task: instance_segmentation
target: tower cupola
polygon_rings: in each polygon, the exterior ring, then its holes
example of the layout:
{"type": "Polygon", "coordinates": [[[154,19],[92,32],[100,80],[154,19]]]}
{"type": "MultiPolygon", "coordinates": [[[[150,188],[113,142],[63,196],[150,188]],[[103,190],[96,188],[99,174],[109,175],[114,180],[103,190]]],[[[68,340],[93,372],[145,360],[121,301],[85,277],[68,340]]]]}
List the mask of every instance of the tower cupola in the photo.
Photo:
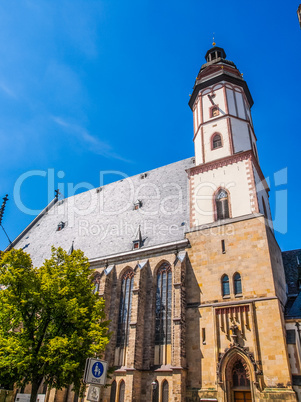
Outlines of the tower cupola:
{"type": "Polygon", "coordinates": [[[224,59],[226,58],[226,54],[223,48],[214,46],[214,47],[208,50],[205,56],[207,63],[221,58],[224,59]]]}

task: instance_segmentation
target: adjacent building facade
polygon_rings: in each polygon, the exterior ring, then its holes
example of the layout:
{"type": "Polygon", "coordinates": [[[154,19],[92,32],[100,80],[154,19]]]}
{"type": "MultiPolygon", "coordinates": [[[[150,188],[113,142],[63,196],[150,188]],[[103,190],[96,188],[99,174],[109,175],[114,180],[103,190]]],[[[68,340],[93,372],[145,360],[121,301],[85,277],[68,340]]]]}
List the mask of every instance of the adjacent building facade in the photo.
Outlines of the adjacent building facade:
{"type": "MultiPolygon", "coordinates": [[[[54,245],[69,249],[72,244],[85,252],[94,271],[95,290],[105,299],[112,337],[104,357],[115,370],[109,382],[111,386],[102,390],[102,401],[266,401],[297,401],[298,385],[293,386],[292,375],[300,375],[299,352],[286,342],[287,332],[297,321],[288,322],[285,309],[288,294],[281,251],[274,236],[269,201],[269,189],[261,170],[256,144],[257,140],[251,116],[252,97],[245,81],[234,63],[226,59],[225,50],[214,45],[206,54],[206,62],[199,71],[189,103],[193,116],[195,156],[187,159],[62,200],[55,199],[12,244],[17,248],[24,248],[31,254],[34,264],[38,266],[50,255],[50,246],[54,245]]],[[[74,401],[75,395],[69,390],[51,392],[50,400],[74,401]]],[[[291,339],[300,341],[291,331],[291,339]]]]}

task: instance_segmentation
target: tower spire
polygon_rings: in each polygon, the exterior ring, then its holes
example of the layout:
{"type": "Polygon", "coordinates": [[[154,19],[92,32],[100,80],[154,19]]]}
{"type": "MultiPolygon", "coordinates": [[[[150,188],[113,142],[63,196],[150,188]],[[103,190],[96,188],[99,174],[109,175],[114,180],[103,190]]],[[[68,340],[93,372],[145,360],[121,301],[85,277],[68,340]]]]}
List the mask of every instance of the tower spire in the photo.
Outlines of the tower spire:
{"type": "Polygon", "coordinates": [[[8,200],[8,195],[7,193],[3,199],[3,202],[1,207],[0,210],[0,225],[2,225],[2,221],[5,208],[6,204],[6,203],[8,200]]]}

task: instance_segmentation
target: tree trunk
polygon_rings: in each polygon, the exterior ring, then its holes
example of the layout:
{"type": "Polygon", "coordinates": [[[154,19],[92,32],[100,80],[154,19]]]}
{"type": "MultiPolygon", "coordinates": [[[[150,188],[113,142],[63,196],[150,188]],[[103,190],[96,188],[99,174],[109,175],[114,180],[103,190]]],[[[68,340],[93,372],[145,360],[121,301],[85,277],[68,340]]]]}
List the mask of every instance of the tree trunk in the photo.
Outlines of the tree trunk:
{"type": "Polygon", "coordinates": [[[38,378],[33,379],[31,385],[32,385],[31,394],[30,402],[36,402],[39,386],[40,386],[43,379],[43,376],[41,379],[40,377],[38,378]]]}

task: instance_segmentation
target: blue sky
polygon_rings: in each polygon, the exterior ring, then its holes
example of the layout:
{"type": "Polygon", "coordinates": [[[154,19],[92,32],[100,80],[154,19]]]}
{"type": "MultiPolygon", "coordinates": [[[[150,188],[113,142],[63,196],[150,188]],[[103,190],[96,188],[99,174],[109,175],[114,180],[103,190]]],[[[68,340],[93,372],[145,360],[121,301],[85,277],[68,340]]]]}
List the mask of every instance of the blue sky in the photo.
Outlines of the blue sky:
{"type": "MultiPolygon", "coordinates": [[[[54,187],[60,187],[63,192],[66,183],[88,182],[95,187],[99,186],[99,170],[119,170],[129,175],[135,174],[192,156],[194,152],[192,138],[192,115],[187,103],[197,74],[204,61],[204,55],[211,46],[213,31],[218,46],[224,47],[228,59],[234,61],[246,79],[255,102],[252,110],[262,171],[270,180],[270,200],[280,231],[275,233],[282,250],[301,248],[299,206],[301,136],[299,123],[301,87],[300,77],[301,55],[300,48],[301,34],[296,13],[298,3],[291,0],[285,4],[255,0],[251,2],[225,1],[206,2],[201,0],[174,1],[142,0],[115,1],[73,0],[0,0],[0,7],[0,198],[8,193],[10,198],[5,213],[3,224],[11,239],[15,238],[34,217],[19,210],[13,197],[14,186],[21,174],[33,170],[55,173],[54,187]],[[284,200],[287,192],[288,213],[284,200]],[[273,176],[279,171],[278,180],[273,176]]],[[[44,208],[52,197],[47,191],[50,176],[29,177],[21,187],[21,200],[28,209],[37,210],[44,208]]],[[[7,241],[1,229],[0,236],[0,249],[7,247],[7,241]]]]}

